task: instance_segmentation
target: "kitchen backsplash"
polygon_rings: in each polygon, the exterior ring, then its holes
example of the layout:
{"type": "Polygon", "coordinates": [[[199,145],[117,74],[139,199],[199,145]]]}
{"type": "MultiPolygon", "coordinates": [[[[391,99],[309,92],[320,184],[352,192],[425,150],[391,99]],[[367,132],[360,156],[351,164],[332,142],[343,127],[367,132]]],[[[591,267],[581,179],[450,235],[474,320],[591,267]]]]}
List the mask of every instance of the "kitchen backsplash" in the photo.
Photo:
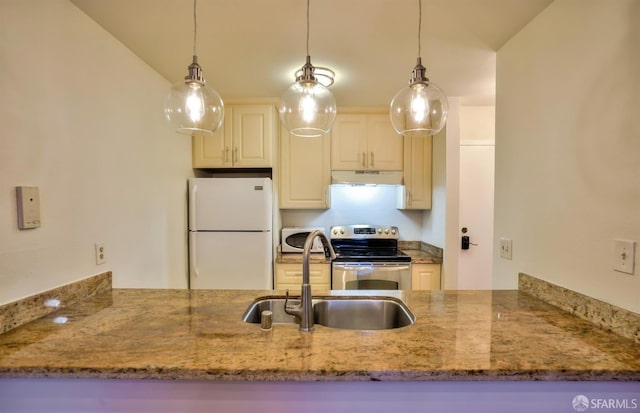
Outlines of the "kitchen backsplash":
{"type": "Polygon", "coordinates": [[[327,232],[331,226],[338,225],[357,224],[393,225],[399,227],[400,240],[420,240],[423,217],[423,211],[400,210],[396,209],[397,191],[397,186],[387,185],[367,186],[333,185],[329,188],[331,192],[331,208],[327,210],[282,210],[282,227],[301,226],[324,227],[327,232]]]}
{"type": "Polygon", "coordinates": [[[424,252],[427,256],[443,259],[443,249],[439,247],[433,245],[422,241],[398,241],[398,248],[402,250],[419,250],[424,252]]]}
{"type": "Polygon", "coordinates": [[[598,326],[635,341],[640,345],[640,314],[635,313],[616,306],[557,285],[524,273],[519,273],[518,284],[518,289],[541,300],[593,323],[598,326]]]}
{"type": "Polygon", "coordinates": [[[99,294],[112,288],[112,272],[105,272],[71,283],[49,290],[0,306],[0,334],[17,327],[55,311],[92,296],[99,294]]]}

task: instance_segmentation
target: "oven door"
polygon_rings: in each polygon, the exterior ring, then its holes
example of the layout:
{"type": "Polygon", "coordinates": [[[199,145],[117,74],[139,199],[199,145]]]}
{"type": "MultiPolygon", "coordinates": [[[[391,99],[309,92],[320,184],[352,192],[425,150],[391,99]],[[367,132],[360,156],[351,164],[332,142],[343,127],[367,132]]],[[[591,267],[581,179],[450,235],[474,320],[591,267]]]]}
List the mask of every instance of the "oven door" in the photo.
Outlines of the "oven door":
{"type": "Polygon", "coordinates": [[[338,262],[334,261],[332,264],[332,289],[337,290],[411,290],[411,262],[338,262]]]}

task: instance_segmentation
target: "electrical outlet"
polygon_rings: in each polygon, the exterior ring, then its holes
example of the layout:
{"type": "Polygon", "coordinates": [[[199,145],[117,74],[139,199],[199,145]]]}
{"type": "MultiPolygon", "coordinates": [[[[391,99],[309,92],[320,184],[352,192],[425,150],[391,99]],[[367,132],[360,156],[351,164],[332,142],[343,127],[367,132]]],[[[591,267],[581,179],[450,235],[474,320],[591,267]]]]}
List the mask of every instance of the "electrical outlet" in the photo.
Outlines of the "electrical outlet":
{"type": "Polygon", "coordinates": [[[512,239],[500,238],[499,242],[500,252],[500,257],[502,258],[511,260],[512,258],[512,239]]]}
{"type": "Polygon", "coordinates": [[[105,248],[103,243],[96,243],[95,246],[95,254],[96,264],[98,265],[105,264],[106,262],[105,248]]]}
{"type": "Polygon", "coordinates": [[[633,275],[634,274],[635,260],[635,241],[623,240],[615,240],[614,249],[614,270],[620,272],[633,275]]]}

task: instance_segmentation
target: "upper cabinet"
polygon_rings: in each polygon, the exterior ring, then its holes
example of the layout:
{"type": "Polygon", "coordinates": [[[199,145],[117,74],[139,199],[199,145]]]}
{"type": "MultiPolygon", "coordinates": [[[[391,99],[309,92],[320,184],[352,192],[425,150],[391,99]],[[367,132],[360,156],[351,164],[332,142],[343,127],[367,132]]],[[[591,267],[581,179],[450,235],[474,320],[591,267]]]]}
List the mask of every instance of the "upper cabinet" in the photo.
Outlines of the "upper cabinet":
{"type": "Polygon", "coordinates": [[[321,137],[311,138],[303,138],[292,135],[282,126],[280,137],[280,171],[279,206],[283,209],[329,209],[328,190],[331,182],[330,159],[330,135],[326,134],[321,137]]]}
{"type": "Polygon", "coordinates": [[[388,114],[338,114],[331,132],[331,170],[394,170],[398,171],[403,169],[403,138],[395,132],[391,124],[388,114]]]}
{"type": "Polygon", "coordinates": [[[272,167],[273,161],[273,143],[277,136],[278,121],[274,105],[230,105],[225,108],[225,118],[222,126],[215,134],[208,136],[194,136],[192,142],[193,168],[255,168],[272,167]]]}
{"type": "Polygon", "coordinates": [[[432,136],[425,137],[404,137],[404,171],[403,175],[404,183],[399,192],[398,208],[403,209],[431,209],[432,201],[432,136]]]}

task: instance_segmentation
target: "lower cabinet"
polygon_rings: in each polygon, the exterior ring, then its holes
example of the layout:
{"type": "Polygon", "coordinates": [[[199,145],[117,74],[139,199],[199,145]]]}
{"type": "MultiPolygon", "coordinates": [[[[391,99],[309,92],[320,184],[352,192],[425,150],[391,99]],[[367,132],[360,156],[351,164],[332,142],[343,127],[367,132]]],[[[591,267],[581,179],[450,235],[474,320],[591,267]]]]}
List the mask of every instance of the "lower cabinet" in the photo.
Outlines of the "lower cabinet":
{"type": "MultiPolygon", "coordinates": [[[[299,294],[302,282],[302,263],[296,264],[287,263],[285,264],[276,263],[275,268],[275,290],[284,290],[289,289],[291,294],[299,294]]],[[[310,264],[310,281],[313,291],[326,291],[330,290],[330,264],[319,264],[310,264]]]]}
{"type": "Polygon", "coordinates": [[[412,290],[441,290],[441,264],[412,264],[412,290]]]}

